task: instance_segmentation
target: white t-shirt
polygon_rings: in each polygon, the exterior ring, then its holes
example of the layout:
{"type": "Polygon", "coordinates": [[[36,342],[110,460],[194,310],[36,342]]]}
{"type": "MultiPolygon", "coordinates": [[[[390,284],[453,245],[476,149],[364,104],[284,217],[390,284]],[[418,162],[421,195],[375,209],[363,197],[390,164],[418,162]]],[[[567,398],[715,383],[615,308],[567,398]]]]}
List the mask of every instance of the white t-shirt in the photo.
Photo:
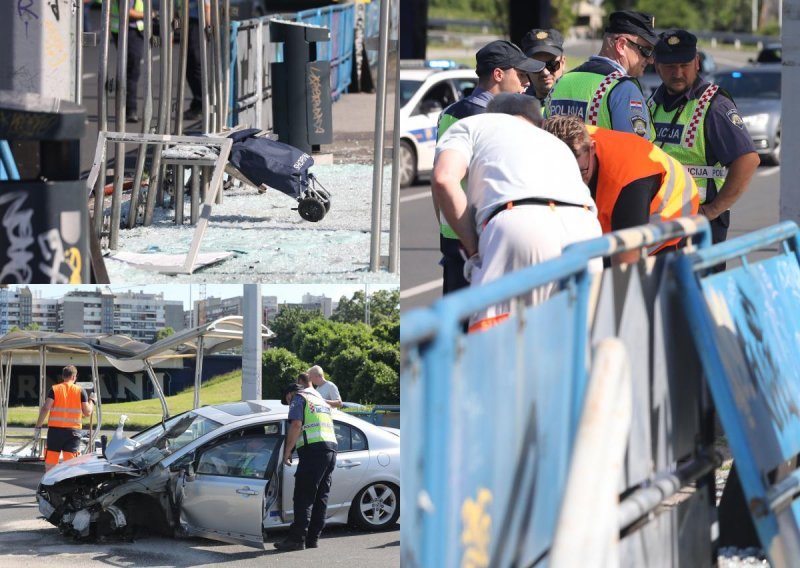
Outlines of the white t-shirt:
{"type": "Polygon", "coordinates": [[[500,113],[484,113],[459,120],[449,128],[437,144],[436,157],[446,150],[455,150],[462,154],[468,161],[467,194],[468,203],[480,235],[484,221],[496,208],[510,201],[535,197],[588,206],[594,212],[598,211],[587,187],[583,182],[578,164],[571,150],[559,139],[522,118],[500,113]]]}
{"type": "Polygon", "coordinates": [[[341,400],[338,388],[335,384],[329,381],[326,381],[316,389],[319,395],[325,400],[341,400]]]}

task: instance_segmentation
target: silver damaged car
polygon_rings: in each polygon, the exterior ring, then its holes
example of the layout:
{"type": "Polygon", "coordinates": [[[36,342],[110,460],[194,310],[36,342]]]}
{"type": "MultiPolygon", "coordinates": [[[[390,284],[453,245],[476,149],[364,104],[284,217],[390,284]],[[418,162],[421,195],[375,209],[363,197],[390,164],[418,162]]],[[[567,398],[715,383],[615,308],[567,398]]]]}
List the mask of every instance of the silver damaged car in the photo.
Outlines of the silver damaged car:
{"type": "MultiPolygon", "coordinates": [[[[287,430],[288,408],[275,400],[240,402],[203,407],[170,418],[128,439],[119,429],[107,445],[105,455],[87,454],[61,464],[43,475],[37,493],[40,513],[66,535],[82,540],[133,537],[140,529],[178,536],[195,536],[261,547],[267,530],[288,526],[293,521],[293,495],[296,458],[291,466],[282,465],[282,448],[287,430]]],[[[400,430],[379,427],[334,409],[333,416],[339,448],[328,504],[328,524],[352,523],[368,531],[394,528],[400,515],[400,430]]]]}

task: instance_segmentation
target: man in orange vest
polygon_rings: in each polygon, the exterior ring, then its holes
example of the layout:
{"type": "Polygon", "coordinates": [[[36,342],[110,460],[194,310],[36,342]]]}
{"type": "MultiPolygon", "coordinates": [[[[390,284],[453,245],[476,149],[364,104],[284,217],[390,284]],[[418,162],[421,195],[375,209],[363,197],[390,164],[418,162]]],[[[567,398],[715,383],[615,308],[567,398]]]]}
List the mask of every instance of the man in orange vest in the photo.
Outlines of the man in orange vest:
{"type": "Polygon", "coordinates": [[[44,404],[41,408],[35,429],[37,439],[45,418],[49,413],[45,463],[45,471],[48,471],[58,464],[62,451],[65,461],[78,456],[80,447],[80,434],[82,426],[81,420],[83,416],[90,416],[94,409],[96,398],[94,393],[87,395],[80,386],[74,384],[77,378],[77,370],[75,366],[69,365],[62,370],[62,382],[50,388],[44,404]]]}
{"type": "MultiPolygon", "coordinates": [[[[542,128],[564,141],[576,157],[583,178],[597,204],[598,218],[604,233],[646,224],[667,221],[696,214],[699,208],[699,193],[694,179],[680,163],[649,141],[634,134],[585,125],[579,116],[553,116],[544,122],[542,128]]],[[[638,250],[618,254],[615,260],[624,263],[636,262],[639,258],[638,250]]],[[[664,243],[649,252],[653,253],[676,248],[680,240],[676,239],[664,243]]]]}

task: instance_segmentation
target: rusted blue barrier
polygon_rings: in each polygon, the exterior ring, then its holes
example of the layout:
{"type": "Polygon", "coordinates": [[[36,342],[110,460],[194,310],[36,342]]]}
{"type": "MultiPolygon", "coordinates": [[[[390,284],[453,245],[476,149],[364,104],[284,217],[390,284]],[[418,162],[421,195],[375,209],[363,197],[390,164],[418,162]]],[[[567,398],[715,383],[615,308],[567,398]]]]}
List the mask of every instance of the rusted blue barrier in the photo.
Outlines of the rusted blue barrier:
{"type": "Polygon", "coordinates": [[[616,233],[570,247],[557,259],[516,272],[489,285],[452,294],[425,310],[417,310],[401,318],[401,374],[403,470],[401,561],[404,566],[545,566],[553,539],[576,429],[582,410],[594,345],[606,337],[620,336],[632,354],[634,421],[627,447],[629,456],[624,473],[625,492],[635,498],[620,513],[622,565],[641,565],[658,553],[667,564],[705,558],[693,566],[710,565],[712,555],[708,542],[690,543],[686,536],[710,531],[714,480],[664,514],[649,515],[661,502],[653,499],[648,485],[655,479],[675,489],[655,492],[669,498],[684,484],[708,474],[713,465],[703,452],[702,395],[695,353],[682,353],[687,365],[662,365],[667,347],[685,348],[685,321],[672,316],[677,296],[666,269],[677,254],[644,261],[623,271],[608,268],[603,275],[590,276],[589,259],[640,248],[679,236],[695,235],[695,247],[710,246],[706,220],[695,218],[616,233]],[[520,302],[514,316],[485,332],[464,336],[460,323],[475,311],[556,281],[560,289],[544,303],[526,309],[520,302]],[[686,386],[687,409],[674,404],[686,386]],[[678,460],[691,464],[678,473],[678,460]],[[651,515],[655,522],[642,522],[651,515]]]}
{"type": "Polygon", "coordinates": [[[346,92],[352,78],[352,74],[355,27],[355,4],[346,4],[339,6],[331,6],[298,12],[295,17],[298,22],[325,27],[330,30],[330,41],[319,44],[317,49],[321,51],[319,59],[329,61],[331,70],[331,97],[335,101],[346,92]]]}
{"type": "Polygon", "coordinates": [[[684,307],[712,395],[734,457],[745,496],[759,537],[773,567],[797,566],[800,558],[800,472],[798,465],[800,450],[800,243],[797,226],[789,221],[680,258],[676,265],[677,279],[684,298],[684,307]],[[749,252],[778,244],[778,255],[751,264],[745,257],[749,252]],[[708,273],[708,268],[736,258],[742,259],[742,265],[720,273],[708,273]]]}

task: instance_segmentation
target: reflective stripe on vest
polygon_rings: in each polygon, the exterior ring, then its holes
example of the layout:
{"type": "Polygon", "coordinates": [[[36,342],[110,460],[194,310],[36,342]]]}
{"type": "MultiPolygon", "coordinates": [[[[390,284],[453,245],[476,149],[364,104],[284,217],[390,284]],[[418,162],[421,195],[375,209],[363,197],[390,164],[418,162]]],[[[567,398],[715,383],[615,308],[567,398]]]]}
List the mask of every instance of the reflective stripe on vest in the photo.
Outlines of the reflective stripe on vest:
{"type": "MultiPolygon", "coordinates": [[[[119,33],[119,4],[117,0],[111,0],[111,17],[110,24],[112,33],[119,33]]],[[[142,19],[134,21],[129,21],[129,27],[135,27],[139,32],[143,32],[144,28],[144,23],[142,19]]],[[[144,9],[143,0],[136,0],[134,3],[133,9],[143,13],[144,9]]]]}
{"type": "Polygon", "coordinates": [[[700,203],[713,199],[727,176],[727,170],[718,162],[714,164],[706,164],[705,120],[713,98],[718,92],[718,86],[710,84],[699,98],[690,100],[683,106],[667,112],[663,106],[655,103],[652,99],[648,102],[656,129],[656,143],[668,154],[683,164],[696,181],[698,188],[700,203]]]}
{"type": "MultiPolygon", "coordinates": [[[[614,208],[622,188],[636,180],[655,175],[662,175],[662,182],[657,194],[651,199],[650,214],[650,223],[663,222],[694,214],[699,210],[699,200],[697,187],[693,179],[679,162],[650,142],[634,134],[587,126],[588,131],[595,142],[595,149],[601,170],[598,174],[598,184],[595,198],[598,209],[598,217],[604,233],[612,231],[611,221],[614,208]]],[[[680,239],[675,239],[663,245],[676,244],[680,239]]]]}
{"type": "Polygon", "coordinates": [[[627,75],[618,71],[605,75],[590,72],[572,71],[562,76],[555,84],[546,100],[547,116],[568,115],[576,115],[581,117],[585,123],[611,129],[611,114],[608,109],[607,99],[609,94],[627,75]]]}
{"type": "Polygon", "coordinates": [[[48,421],[48,427],[55,427],[75,429],[81,429],[82,408],[81,401],[81,388],[75,384],[65,383],[54,385],[53,389],[55,398],[53,406],[50,411],[48,421]]]}
{"type": "Polygon", "coordinates": [[[297,394],[303,397],[306,402],[304,410],[304,416],[302,430],[302,434],[298,439],[296,446],[298,449],[309,444],[326,442],[337,443],[333,423],[331,416],[331,408],[320,396],[309,393],[299,392],[297,394]]]}

